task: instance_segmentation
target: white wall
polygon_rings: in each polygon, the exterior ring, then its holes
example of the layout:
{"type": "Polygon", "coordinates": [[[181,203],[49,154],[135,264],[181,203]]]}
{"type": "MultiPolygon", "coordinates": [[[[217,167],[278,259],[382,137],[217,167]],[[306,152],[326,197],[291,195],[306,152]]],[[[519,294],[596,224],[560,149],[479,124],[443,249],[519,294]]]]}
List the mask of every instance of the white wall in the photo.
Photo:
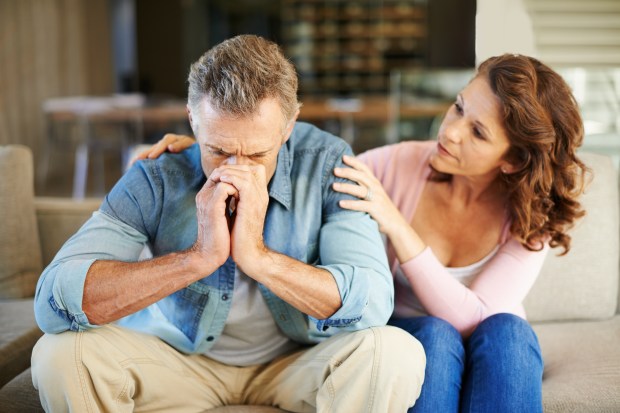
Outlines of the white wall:
{"type": "Polygon", "coordinates": [[[523,0],[477,0],[476,30],[476,60],[477,64],[489,57],[505,53],[517,53],[537,57],[538,55],[535,44],[531,19],[527,12],[523,0]]]}
{"type": "Polygon", "coordinates": [[[612,155],[616,163],[620,164],[620,0],[477,0],[476,33],[476,59],[478,64],[488,57],[504,53],[519,53],[535,57],[559,71],[569,83],[580,106],[584,122],[586,136],[584,142],[585,149],[612,155]]]}

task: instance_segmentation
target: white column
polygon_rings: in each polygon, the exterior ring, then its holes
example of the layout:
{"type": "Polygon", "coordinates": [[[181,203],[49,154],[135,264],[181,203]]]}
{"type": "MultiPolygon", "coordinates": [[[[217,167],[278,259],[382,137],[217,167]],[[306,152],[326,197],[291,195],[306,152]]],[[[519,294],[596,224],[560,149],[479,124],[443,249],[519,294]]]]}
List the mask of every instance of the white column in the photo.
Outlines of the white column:
{"type": "Polygon", "coordinates": [[[476,65],[490,57],[506,53],[517,53],[536,57],[537,55],[531,19],[528,14],[523,0],[477,0],[476,31],[476,65]]]}

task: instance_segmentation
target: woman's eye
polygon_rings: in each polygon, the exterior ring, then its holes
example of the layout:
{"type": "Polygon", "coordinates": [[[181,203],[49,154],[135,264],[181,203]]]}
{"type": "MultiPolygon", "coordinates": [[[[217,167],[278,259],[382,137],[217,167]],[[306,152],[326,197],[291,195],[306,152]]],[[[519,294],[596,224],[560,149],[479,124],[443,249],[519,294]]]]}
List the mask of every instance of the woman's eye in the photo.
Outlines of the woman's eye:
{"type": "Polygon", "coordinates": [[[457,112],[457,113],[462,114],[463,112],[463,110],[461,106],[458,102],[455,102],[454,105],[457,112]]]}
{"type": "Polygon", "coordinates": [[[478,128],[473,128],[473,132],[474,136],[480,139],[484,139],[484,137],[478,128]]]}

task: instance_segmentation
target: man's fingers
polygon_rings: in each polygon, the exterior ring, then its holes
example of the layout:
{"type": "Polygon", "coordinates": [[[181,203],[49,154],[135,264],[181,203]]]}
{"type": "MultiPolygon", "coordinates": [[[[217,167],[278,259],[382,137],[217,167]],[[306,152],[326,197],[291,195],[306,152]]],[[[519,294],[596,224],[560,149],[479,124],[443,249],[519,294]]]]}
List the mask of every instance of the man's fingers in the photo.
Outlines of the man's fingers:
{"type": "Polygon", "coordinates": [[[215,169],[214,171],[227,170],[234,170],[242,172],[248,172],[257,173],[264,172],[265,170],[264,166],[259,164],[252,165],[242,164],[224,164],[215,169]]]}
{"type": "Polygon", "coordinates": [[[261,165],[225,165],[215,169],[210,175],[209,179],[215,182],[225,181],[232,184],[235,182],[241,185],[245,182],[249,183],[254,182],[260,186],[266,186],[265,168],[261,165]]]}
{"type": "Polygon", "coordinates": [[[219,181],[212,187],[210,187],[205,184],[199,193],[203,193],[206,195],[210,191],[215,199],[225,201],[229,196],[233,196],[238,197],[238,190],[232,185],[228,183],[219,181]]]}

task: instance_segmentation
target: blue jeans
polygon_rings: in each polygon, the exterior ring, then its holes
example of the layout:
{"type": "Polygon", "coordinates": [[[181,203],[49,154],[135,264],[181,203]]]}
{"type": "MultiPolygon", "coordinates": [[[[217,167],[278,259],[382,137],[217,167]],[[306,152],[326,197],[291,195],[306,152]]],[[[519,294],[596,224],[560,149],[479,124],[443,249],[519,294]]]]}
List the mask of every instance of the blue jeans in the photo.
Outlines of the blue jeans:
{"type": "Polygon", "coordinates": [[[456,329],[446,321],[432,316],[390,320],[389,324],[405,329],[422,343],[427,357],[426,374],[420,397],[409,411],[414,413],[427,412],[431,413],[472,412],[479,413],[490,412],[531,413],[542,412],[542,383],[543,363],[537,337],[528,322],[512,314],[497,314],[483,320],[468,339],[464,340],[456,329]]]}

